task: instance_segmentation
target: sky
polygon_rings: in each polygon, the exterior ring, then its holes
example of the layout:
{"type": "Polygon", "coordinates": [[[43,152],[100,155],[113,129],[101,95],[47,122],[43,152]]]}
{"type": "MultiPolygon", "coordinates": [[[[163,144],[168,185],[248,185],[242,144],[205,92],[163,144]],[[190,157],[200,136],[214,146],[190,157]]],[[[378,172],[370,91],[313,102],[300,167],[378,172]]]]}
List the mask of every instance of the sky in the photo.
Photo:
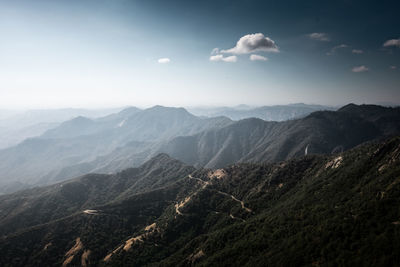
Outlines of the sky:
{"type": "Polygon", "coordinates": [[[111,107],[131,105],[145,107],[154,105],[177,106],[199,106],[270,105],[302,102],[335,106],[350,103],[400,103],[400,22],[399,17],[400,3],[396,1],[359,1],[343,0],[333,1],[315,0],[309,1],[205,0],[201,1],[181,0],[19,0],[8,1],[0,0],[0,109],[82,107],[88,108],[111,107]]]}

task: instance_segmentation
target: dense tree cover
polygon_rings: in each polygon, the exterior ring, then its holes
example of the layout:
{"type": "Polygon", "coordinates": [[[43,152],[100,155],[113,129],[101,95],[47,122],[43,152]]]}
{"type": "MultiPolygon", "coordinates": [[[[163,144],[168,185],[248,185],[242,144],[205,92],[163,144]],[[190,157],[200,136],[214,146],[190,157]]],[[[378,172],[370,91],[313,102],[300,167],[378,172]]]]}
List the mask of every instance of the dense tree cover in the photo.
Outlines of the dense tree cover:
{"type": "MultiPolygon", "coordinates": [[[[236,164],[221,170],[193,169],[180,175],[167,174],[167,182],[149,189],[155,180],[129,195],[118,195],[108,202],[84,207],[101,211],[97,216],[78,212],[7,234],[0,241],[0,266],[15,266],[61,265],[67,258],[66,254],[74,245],[79,236],[83,247],[75,253],[70,264],[80,266],[85,249],[91,251],[88,260],[89,265],[132,266],[185,266],[189,265],[210,266],[291,266],[306,265],[325,266],[350,265],[363,266],[396,266],[400,261],[400,136],[381,143],[369,143],[346,152],[329,156],[310,156],[274,164],[236,164]],[[136,241],[127,246],[133,237],[136,241]],[[103,259],[111,253],[107,262],[103,259]]],[[[162,162],[155,160],[151,164],[171,164],[164,154],[162,162]]],[[[29,220],[26,214],[15,214],[19,220],[29,220]]],[[[88,183],[94,178],[86,177],[88,183]]]]}

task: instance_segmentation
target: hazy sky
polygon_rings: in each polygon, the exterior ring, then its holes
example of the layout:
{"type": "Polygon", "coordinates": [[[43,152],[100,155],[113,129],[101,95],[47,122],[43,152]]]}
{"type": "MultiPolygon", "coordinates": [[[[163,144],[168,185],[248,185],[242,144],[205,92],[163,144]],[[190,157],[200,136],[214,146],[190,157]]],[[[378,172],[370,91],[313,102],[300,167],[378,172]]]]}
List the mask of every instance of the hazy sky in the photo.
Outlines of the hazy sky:
{"type": "Polygon", "coordinates": [[[392,102],[400,103],[400,6],[399,1],[352,1],[348,0],[328,1],[264,1],[242,0],[238,1],[114,0],[0,0],[0,108],[106,107],[128,105],[149,106],[157,104],[175,106],[202,105],[233,105],[240,104],[263,105],[299,102],[338,105],[350,102],[363,103],[392,102]]]}

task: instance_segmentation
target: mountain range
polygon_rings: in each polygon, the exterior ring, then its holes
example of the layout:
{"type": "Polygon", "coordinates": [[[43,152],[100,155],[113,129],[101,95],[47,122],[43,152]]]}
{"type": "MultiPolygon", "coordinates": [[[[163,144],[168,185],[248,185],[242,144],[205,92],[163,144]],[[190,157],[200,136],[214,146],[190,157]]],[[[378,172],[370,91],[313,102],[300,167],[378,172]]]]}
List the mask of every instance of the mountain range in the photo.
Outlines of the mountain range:
{"type": "MultiPolygon", "coordinates": [[[[176,266],[230,266],[234,265],[259,266],[271,265],[286,266],[314,265],[319,266],[355,265],[360,266],[393,266],[398,264],[400,215],[398,207],[400,194],[400,137],[395,137],[378,142],[369,142],[344,152],[337,151],[331,155],[308,155],[276,163],[239,163],[220,169],[194,168],[161,153],[139,167],[127,169],[115,174],[89,174],[53,185],[21,191],[0,197],[0,266],[7,266],[176,266]]],[[[340,111],[346,113],[355,107],[350,106],[340,111]]],[[[377,119],[387,126],[387,121],[377,119]]]]}
{"type": "Polygon", "coordinates": [[[104,109],[96,109],[92,110],[84,109],[77,109],[70,108],[66,109],[33,110],[23,111],[14,111],[0,110],[0,149],[2,149],[16,145],[26,139],[39,136],[48,130],[57,127],[60,123],[78,116],[84,116],[92,118],[101,117],[120,111],[120,108],[104,109]]]}
{"type": "MultiPolygon", "coordinates": [[[[22,184],[42,184],[50,181],[45,175],[71,165],[93,160],[131,142],[136,142],[147,149],[158,142],[177,136],[193,134],[214,127],[221,127],[232,122],[226,118],[199,118],[180,108],[167,108],[158,106],[144,110],[133,108],[126,109],[118,113],[96,119],[91,119],[83,117],[78,117],[63,123],[59,126],[46,132],[37,138],[28,139],[17,145],[0,151],[0,169],[2,173],[0,181],[4,189],[7,184],[18,182],[22,184]]],[[[139,147],[136,152],[140,151],[139,147]]]]}
{"type": "Polygon", "coordinates": [[[350,104],[335,111],[316,111],[302,118],[279,122],[266,121],[255,118],[233,121],[225,117],[196,117],[182,108],[170,108],[158,106],[144,110],[129,108],[118,113],[95,119],[80,117],[67,121],[36,138],[29,139],[16,146],[0,151],[0,183],[3,193],[10,192],[26,187],[53,183],[88,173],[113,173],[131,167],[136,167],[160,153],[165,153],[185,163],[196,167],[219,168],[238,162],[275,162],[298,157],[308,154],[327,154],[346,150],[367,141],[380,139],[400,133],[400,108],[391,108],[372,105],[359,105],[350,104]]]}
{"type": "Polygon", "coordinates": [[[252,107],[245,105],[241,105],[234,107],[207,107],[203,108],[199,107],[189,107],[188,111],[198,116],[206,116],[210,117],[223,116],[227,117],[233,120],[240,120],[248,118],[257,118],[268,121],[283,121],[300,118],[306,116],[311,113],[316,111],[329,110],[333,111],[337,109],[336,107],[317,105],[311,105],[300,103],[295,104],[270,106],[252,107]]]}

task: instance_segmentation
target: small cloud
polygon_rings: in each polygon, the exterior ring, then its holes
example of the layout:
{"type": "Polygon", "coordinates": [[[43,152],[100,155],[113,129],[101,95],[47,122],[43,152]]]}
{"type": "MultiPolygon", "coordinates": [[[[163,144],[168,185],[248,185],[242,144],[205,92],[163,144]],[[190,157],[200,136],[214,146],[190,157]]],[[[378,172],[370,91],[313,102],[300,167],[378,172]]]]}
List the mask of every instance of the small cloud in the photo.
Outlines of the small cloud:
{"type": "Polygon", "coordinates": [[[253,61],[267,61],[268,59],[269,58],[259,55],[254,54],[250,55],[250,60],[253,61]]]}
{"type": "Polygon", "coordinates": [[[221,61],[223,59],[223,55],[213,55],[215,56],[210,56],[209,60],[212,61],[221,61]]]}
{"type": "Polygon", "coordinates": [[[235,56],[229,56],[222,59],[224,62],[236,62],[237,61],[237,57],[235,56]]]}
{"type": "Polygon", "coordinates": [[[162,64],[166,64],[170,62],[171,60],[168,58],[160,58],[159,60],[158,58],[158,63],[162,64]]]}
{"type": "Polygon", "coordinates": [[[307,35],[310,39],[320,41],[326,41],[324,42],[330,41],[330,40],[329,36],[325,33],[312,33],[307,35]]]}
{"type": "Polygon", "coordinates": [[[237,57],[236,56],[232,56],[224,57],[223,55],[219,54],[217,55],[212,56],[208,59],[211,61],[215,62],[220,61],[233,63],[237,61],[237,57]]]}
{"type": "Polygon", "coordinates": [[[225,50],[221,50],[222,53],[241,54],[247,54],[259,51],[270,52],[279,52],[279,49],[273,40],[261,33],[257,33],[255,34],[249,34],[244,36],[239,39],[234,47],[230,49],[225,50]]]}
{"type": "Polygon", "coordinates": [[[395,66],[390,66],[390,69],[394,70],[398,68],[395,66]]]}
{"type": "Polygon", "coordinates": [[[211,55],[219,54],[219,48],[214,48],[211,53],[211,55]]]}
{"type": "Polygon", "coordinates": [[[390,46],[399,47],[400,49],[400,37],[399,39],[395,39],[387,40],[383,45],[383,47],[392,47],[390,46]]]}
{"type": "Polygon", "coordinates": [[[363,54],[364,53],[363,50],[355,49],[353,49],[352,52],[354,54],[363,54]]]}
{"type": "Polygon", "coordinates": [[[369,70],[366,66],[362,65],[362,66],[353,67],[352,70],[352,72],[356,72],[357,73],[369,71],[369,70]]]}
{"type": "Polygon", "coordinates": [[[327,55],[330,56],[334,54],[338,49],[346,48],[349,46],[345,44],[341,44],[341,45],[336,46],[332,48],[328,53],[327,51],[327,55]]]}

